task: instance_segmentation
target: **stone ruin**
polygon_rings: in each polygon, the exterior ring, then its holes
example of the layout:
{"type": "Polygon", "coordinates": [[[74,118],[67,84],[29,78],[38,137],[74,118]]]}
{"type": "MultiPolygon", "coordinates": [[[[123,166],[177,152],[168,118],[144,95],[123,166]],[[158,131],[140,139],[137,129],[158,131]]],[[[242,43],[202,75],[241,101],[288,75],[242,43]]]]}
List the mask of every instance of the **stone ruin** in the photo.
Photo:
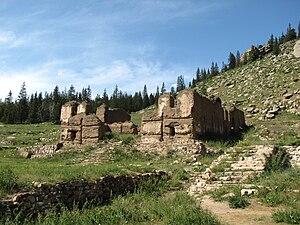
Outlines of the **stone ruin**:
{"type": "Polygon", "coordinates": [[[80,144],[84,144],[97,143],[101,139],[102,139],[105,132],[127,133],[136,134],[137,132],[137,127],[130,121],[131,117],[128,113],[121,109],[111,109],[103,105],[97,108],[97,114],[91,114],[91,109],[90,105],[86,102],[79,103],[75,101],[71,101],[63,105],[61,111],[61,141],[64,143],[80,144]]]}
{"type": "Polygon", "coordinates": [[[220,98],[213,99],[213,101],[201,95],[194,90],[188,89],[178,94],[176,101],[171,94],[167,93],[161,95],[158,101],[158,106],[157,110],[145,112],[142,119],[141,132],[143,140],[147,141],[186,139],[196,139],[201,136],[211,135],[224,137],[232,133],[238,132],[245,127],[246,127],[244,113],[233,106],[229,110],[222,107],[220,98]]]}

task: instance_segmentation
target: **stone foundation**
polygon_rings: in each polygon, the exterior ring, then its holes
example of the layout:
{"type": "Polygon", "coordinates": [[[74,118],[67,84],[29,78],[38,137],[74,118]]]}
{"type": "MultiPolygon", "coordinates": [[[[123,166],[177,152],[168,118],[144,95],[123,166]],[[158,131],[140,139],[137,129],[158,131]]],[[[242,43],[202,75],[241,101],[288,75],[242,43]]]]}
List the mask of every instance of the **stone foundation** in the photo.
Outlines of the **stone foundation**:
{"type": "Polygon", "coordinates": [[[40,183],[41,184],[35,184],[35,192],[22,193],[16,194],[12,199],[6,200],[0,200],[0,216],[7,214],[15,216],[22,216],[28,218],[36,218],[37,215],[44,212],[48,209],[54,208],[59,209],[59,207],[64,206],[71,208],[76,205],[80,208],[87,202],[98,205],[106,203],[114,196],[123,195],[134,192],[143,182],[150,181],[154,182],[168,175],[162,171],[158,171],[154,173],[139,174],[131,176],[129,175],[119,175],[103,177],[95,181],[77,180],[70,181],[54,184],[53,185],[40,183]]]}

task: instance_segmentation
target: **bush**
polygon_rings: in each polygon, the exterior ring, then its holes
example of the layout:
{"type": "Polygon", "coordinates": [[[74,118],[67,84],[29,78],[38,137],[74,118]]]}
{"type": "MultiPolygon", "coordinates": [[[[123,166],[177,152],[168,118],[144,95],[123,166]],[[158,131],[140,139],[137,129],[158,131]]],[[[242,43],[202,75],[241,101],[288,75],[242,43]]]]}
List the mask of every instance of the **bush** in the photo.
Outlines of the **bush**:
{"type": "Polygon", "coordinates": [[[229,197],[229,207],[232,208],[245,208],[249,206],[250,204],[249,199],[248,201],[248,197],[239,195],[234,195],[236,196],[229,197]]]}
{"type": "Polygon", "coordinates": [[[122,143],[123,144],[125,144],[126,145],[131,143],[134,139],[134,137],[132,136],[127,136],[123,138],[122,143]]]}
{"type": "Polygon", "coordinates": [[[289,210],[275,212],[272,216],[273,220],[278,223],[282,222],[285,222],[291,224],[300,224],[300,210],[298,209],[293,209],[289,210]]]}
{"type": "Polygon", "coordinates": [[[17,185],[17,179],[18,179],[14,172],[9,168],[5,168],[1,171],[0,172],[0,190],[2,190],[6,193],[10,193],[17,185]]]}
{"type": "Polygon", "coordinates": [[[265,171],[268,172],[281,171],[287,169],[291,167],[290,158],[290,156],[288,152],[285,151],[287,150],[280,148],[282,147],[275,146],[274,149],[273,154],[270,156],[265,156],[266,158],[265,167],[265,171]]]}

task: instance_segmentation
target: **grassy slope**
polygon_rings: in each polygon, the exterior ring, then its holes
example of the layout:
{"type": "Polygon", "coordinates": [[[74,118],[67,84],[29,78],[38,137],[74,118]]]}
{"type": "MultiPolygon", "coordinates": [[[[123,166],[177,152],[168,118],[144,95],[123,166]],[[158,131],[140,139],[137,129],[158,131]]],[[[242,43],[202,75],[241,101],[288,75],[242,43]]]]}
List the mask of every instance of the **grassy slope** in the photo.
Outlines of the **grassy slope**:
{"type": "Polygon", "coordinates": [[[217,96],[221,98],[223,105],[227,106],[234,104],[245,112],[246,116],[246,121],[248,125],[253,125],[254,127],[244,138],[242,145],[257,144],[271,144],[300,145],[300,116],[289,112],[299,110],[300,100],[299,80],[300,68],[300,59],[295,57],[291,54],[295,42],[293,41],[285,44],[282,48],[282,53],[277,57],[271,54],[262,59],[241,67],[235,68],[203,82],[198,83],[196,88],[201,94],[217,96]],[[273,107],[281,107],[279,114],[276,118],[272,120],[264,119],[266,112],[273,109],[273,107]],[[253,114],[246,111],[250,108],[255,108],[260,112],[253,114]],[[290,99],[286,99],[282,96],[286,93],[292,93],[293,95],[290,99]]]}

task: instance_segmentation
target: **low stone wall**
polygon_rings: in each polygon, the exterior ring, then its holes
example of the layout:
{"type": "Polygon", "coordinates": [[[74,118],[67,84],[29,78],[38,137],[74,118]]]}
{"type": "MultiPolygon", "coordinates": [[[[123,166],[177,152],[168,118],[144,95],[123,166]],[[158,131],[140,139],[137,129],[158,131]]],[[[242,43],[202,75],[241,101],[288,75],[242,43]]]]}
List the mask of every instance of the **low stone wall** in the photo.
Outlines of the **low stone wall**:
{"type": "Polygon", "coordinates": [[[153,173],[140,174],[131,176],[127,175],[119,175],[103,177],[95,181],[77,180],[70,181],[54,184],[53,185],[40,183],[35,185],[35,191],[26,193],[20,193],[15,195],[12,199],[6,200],[0,200],[0,217],[5,214],[9,214],[13,216],[20,215],[27,218],[35,218],[40,213],[46,212],[45,210],[55,207],[59,210],[59,207],[64,206],[71,208],[75,205],[81,207],[88,202],[92,204],[99,205],[106,203],[114,196],[122,195],[134,192],[142,182],[149,181],[155,182],[163,177],[167,176],[167,173],[162,171],[157,171],[153,173]]]}
{"type": "Polygon", "coordinates": [[[20,154],[22,157],[27,158],[36,158],[51,157],[59,150],[60,150],[63,145],[61,144],[63,143],[57,143],[59,144],[51,145],[36,146],[28,147],[19,147],[16,149],[20,154]]]}

